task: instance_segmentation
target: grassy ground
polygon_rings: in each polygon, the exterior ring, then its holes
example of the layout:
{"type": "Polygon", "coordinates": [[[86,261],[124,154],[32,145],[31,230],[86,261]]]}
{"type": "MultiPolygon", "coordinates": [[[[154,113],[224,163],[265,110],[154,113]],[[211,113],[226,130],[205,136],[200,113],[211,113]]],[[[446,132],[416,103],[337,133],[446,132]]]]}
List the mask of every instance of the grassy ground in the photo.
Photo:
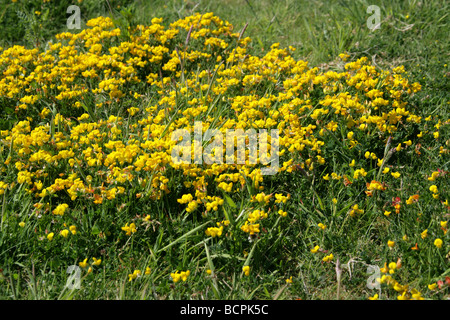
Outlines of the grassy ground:
{"type": "MultiPolygon", "coordinates": [[[[73,202],[67,194],[39,201],[27,189],[26,183],[16,183],[19,169],[13,163],[25,159],[3,136],[1,153],[3,181],[9,185],[3,195],[0,246],[0,298],[7,299],[334,299],[366,299],[378,293],[381,299],[396,299],[404,291],[411,298],[417,289],[424,298],[444,299],[449,297],[449,288],[438,281],[450,281],[450,239],[443,222],[449,220],[449,96],[449,5],[442,1],[267,1],[228,0],[224,1],[136,1],[84,1],[80,3],[83,29],[88,20],[101,15],[114,17],[116,25],[125,30],[138,24],[149,25],[154,17],[161,17],[165,26],[192,14],[210,12],[234,25],[234,32],[241,32],[248,23],[243,36],[252,38],[247,54],[261,57],[270,52],[273,43],[280,43],[280,48],[295,47],[292,56],[323,72],[330,71],[344,72],[344,63],[338,54],[347,53],[349,62],[364,57],[380,71],[404,66],[409,83],[419,82],[423,88],[418,92],[404,97],[410,111],[423,118],[420,124],[400,123],[397,131],[389,134],[375,130],[367,134],[354,130],[360,145],[349,147],[347,120],[337,117],[341,129],[326,136],[323,152],[326,163],[305,176],[302,170],[286,172],[264,181],[265,194],[291,194],[291,199],[283,206],[272,202],[259,208],[249,199],[259,193],[251,185],[229,195],[218,189],[210,193],[225,199],[224,204],[210,220],[199,214],[187,212],[177,201],[188,189],[176,172],[168,172],[170,193],[159,200],[135,197],[144,191],[136,181],[127,185],[127,194],[98,205],[79,199],[73,202]],[[383,284],[380,291],[367,288],[369,266],[385,267],[396,262],[396,288],[383,284]],[[255,239],[242,232],[240,216],[256,208],[271,212],[259,236],[255,239]],[[102,260],[100,265],[82,269],[81,289],[70,290],[66,287],[69,265],[78,265],[86,258],[93,264],[92,256],[102,260]],[[403,145],[388,161],[389,173],[382,175],[376,160],[367,159],[366,152],[373,152],[380,159],[386,158],[385,145],[392,134],[391,148],[403,145]],[[205,237],[205,228],[228,217],[233,222],[221,238],[205,237]],[[380,29],[370,30],[366,26],[368,5],[378,5],[382,11],[380,29]],[[353,177],[356,169],[361,167],[369,173],[365,179],[343,184],[343,179],[326,181],[322,176],[334,174],[353,177]],[[65,240],[56,233],[54,241],[46,241],[49,232],[66,228],[76,224],[77,233],[65,240]],[[366,183],[372,180],[383,182],[388,189],[368,198],[366,183]],[[51,211],[60,203],[69,203],[69,211],[62,217],[52,216],[51,211]],[[190,270],[186,281],[173,282],[175,270],[190,270]],[[127,236],[121,228],[133,221],[138,225],[137,232],[127,236]],[[356,202],[364,211],[357,220],[348,214],[356,202]],[[401,214],[396,214],[392,202],[397,197],[402,198],[401,214]],[[420,195],[419,201],[409,205],[404,202],[415,194],[420,195]],[[51,209],[44,211],[34,204],[50,202],[51,209]],[[275,212],[280,208],[288,212],[288,219],[284,219],[275,212]],[[439,198],[429,189],[432,184],[438,185],[439,198]],[[445,243],[438,249],[433,243],[438,237],[445,243]],[[252,268],[248,277],[241,267],[247,265],[252,268]],[[437,180],[428,180],[433,172],[440,172],[437,180]],[[140,270],[142,275],[134,280],[132,275],[135,270],[140,270]],[[322,259],[332,253],[334,258],[328,263],[322,259]],[[15,155],[11,165],[5,164],[11,154],[15,155]],[[401,172],[401,178],[392,177],[391,172],[401,172]],[[316,245],[321,249],[316,253],[310,252],[316,245]],[[389,240],[396,242],[392,248],[386,244],[389,240]],[[148,213],[152,218],[148,221],[142,221],[148,213]],[[317,226],[320,222],[327,226],[324,230],[317,226]],[[357,166],[348,166],[354,158],[357,166]],[[440,288],[428,289],[434,283],[440,288]],[[411,250],[418,243],[419,250],[411,250]]],[[[5,49],[16,44],[44,50],[48,41],[57,33],[69,31],[65,28],[65,3],[19,2],[6,1],[0,4],[1,47],[5,49]]],[[[1,98],[2,108],[1,129],[9,131],[27,116],[37,119],[32,128],[47,123],[35,113],[12,112],[19,98],[6,99],[5,94],[1,98]]],[[[113,115],[127,116],[125,110],[137,102],[129,99],[110,105],[113,111],[89,110],[90,117],[99,121],[113,115]]],[[[137,107],[142,109],[156,103],[157,89],[137,85],[129,88],[146,96],[137,107]]],[[[80,173],[67,164],[47,170],[51,178],[63,173],[80,173]]],[[[234,117],[220,101],[211,111],[215,116],[234,117]]],[[[61,104],[60,112],[75,119],[84,112],[61,104]]],[[[315,137],[330,118],[317,122],[307,118],[302,125],[318,124],[315,137]]],[[[262,96],[277,89],[278,83],[255,89],[262,96]]],[[[325,96],[323,92],[310,91],[315,108],[325,96]]],[[[68,136],[70,132],[56,125],[48,125],[53,136],[58,131],[68,136]]],[[[296,158],[299,162],[316,153],[311,151],[296,158]]],[[[118,140],[128,141],[126,135],[119,135],[118,140]]],[[[138,123],[131,116],[126,124],[138,123]]],[[[46,188],[53,181],[43,179],[46,188]]],[[[352,86],[343,86],[354,95],[352,86]]],[[[232,98],[238,95],[237,91],[226,96],[232,98]]],[[[95,183],[102,180],[93,174],[95,183]]],[[[80,167],[90,172],[88,166],[80,167]]]]}

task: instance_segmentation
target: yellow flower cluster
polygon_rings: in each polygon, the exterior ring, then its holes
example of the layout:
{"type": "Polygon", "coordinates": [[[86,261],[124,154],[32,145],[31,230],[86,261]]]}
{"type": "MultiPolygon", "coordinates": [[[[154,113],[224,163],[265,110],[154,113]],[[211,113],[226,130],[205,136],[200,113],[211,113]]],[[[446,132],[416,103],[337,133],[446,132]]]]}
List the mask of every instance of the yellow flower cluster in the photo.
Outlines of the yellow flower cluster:
{"type": "Polygon", "coordinates": [[[60,204],[62,205],[58,205],[53,211],[53,214],[58,215],[62,215],[60,216],[64,215],[65,210],[69,207],[68,206],[67,204],[60,204]]]}
{"type": "Polygon", "coordinates": [[[376,280],[381,284],[385,284],[400,294],[397,297],[398,300],[424,300],[424,299],[419,291],[415,289],[409,289],[409,285],[402,285],[391,276],[393,274],[402,266],[400,262],[394,263],[396,262],[391,262],[388,266],[385,262],[385,266],[382,268],[380,268],[380,271],[385,274],[381,276],[382,277],[376,280]]]}
{"type": "Polygon", "coordinates": [[[351,217],[355,217],[357,214],[361,214],[364,213],[364,210],[359,208],[359,206],[360,205],[356,204],[352,206],[351,210],[349,210],[349,214],[351,217]]]}
{"type": "Polygon", "coordinates": [[[243,272],[245,276],[249,276],[250,272],[250,266],[244,266],[242,269],[243,272]]]}
{"type": "Polygon", "coordinates": [[[125,223],[127,224],[123,227],[122,228],[123,231],[125,231],[126,235],[129,236],[133,233],[135,233],[137,231],[135,223],[131,223],[128,227],[128,223],[125,223]]]}
{"type": "MultiPolygon", "coordinates": [[[[85,268],[89,265],[88,262],[88,258],[86,258],[81,262],[79,262],[79,266],[84,269],[85,268]]],[[[101,259],[97,259],[94,257],[92,258],[94,262],[92,262],[91,266],[98,266],[100,265],[102,261],[101,259]]],[[[92,267],[89,267],[88,273],[91,272],[92,272],[92,267]]]]}
{"type": "Polygon", "coordinates": [[[213,238],[217,236],[218,237],[220,237],[222,234],[223,230],[223,226],[221,226],[217,228],[215,227],[207,228],[207,230],[205,232],[206,235],[209,236],[213,237],[213,238]]]}
{"type": "Polygon", "coordinates": [[[333,260],[334,257],[333,254],[330,254],[326,256],[322,259],[324,262],[329,262],[333,260]]]}
{"type": "Polygon", "coordinates": [[[183,282],[187,280],[188,276],[190,275],[190,271],[188,270],[179,272],[178,269],[175,273],[171,273],[170,275],[174,283],[178,282],[178,281],[182,280],[183,282]]]}
{"type": "MultiPolygon", "coordinates": [[[[407,104],[401,100],[402,92],[411,93],[420,89],[419,85],[410,83],[399,74],[377,71],[365,57],[347,64],[344,72],[321,72],[316,68],[308,68],[307,62],[294,60],[287,49],[281,49],[275,43],[263,58],[249,56],[246,47],[250,40],[232,32],[232,25],[210,14],[190,16],[164,27],[161,19],[153,19],[150,26],[137,26],[131,33],[129,41],[116,42],[121,32],[109,18],[101,17],[88,21],[87,28],[76,34],[64,33],[57,35],[56,40],[45,52],[17,46],[0,51],[0,70],[5,75],[0,82],[0,96],[20,100],[23,109],[33,106],[37,108],[53,97],[60,101],[88,111],[75,121],[64,114],[55,112],[52,120],[47,118],[53,112],[44,106],[39,111],[39,118],[48,122],[34,127],[29,120],[20,121],[12,130],[2,133],[2,143],[12,146],[11,160],[16,162],[18,183],[25,183],[37,197],[45,198],[66,190],[73,200],[82,197],[96,204],[114,200],[125,191],[127,183],[137,184],[150,191],[147,196],[156,200],[171,192],[168,170],[172,168],[178,171],[182,179],[195,189],[177,201],[187,205],[186,212],[192,212],[203,206],[208,211],[216,211],[224,203],[221,197],[208,195],[206,178],[215,176],[216,187],[230,193],[236,183],[246,184],[249,180],[261,191],[264,179],[258,166],[250,163],[249,157],[243,165],[223,163],[211,166],[192,164],[175,164],[170,157],[176,141],[171,140],[171,133],[178,128],[193,129],[193,120],[202,120],[223,132],[230,128],[279,129],[280,156],[287,158],[278,170],[291,172],[298,167],[310,170],[327,162],[320,153],[329,132],[336,131],[339,118],[345,119],[349,131],[346,137],[354,143],[359,131],[374,130],[390,133],[396,131],[398,121],[419,122],[420,118],[405,109],[407,104]],[[91,115],[94,108],[111,108],[125,98],[136,103],[127,109],[128,116],[137,119],[130,122],[123,117],[110,115],[107,119],[94,119],[91,115]],[[229,95],[226,101],[229,112],[218,117],[203,117],[213,100],[210,96],[198,97],[201,92],[211,92],[219,96],[229,95]],[[49,168],[73,168],[74,172],[67,180],[49,176],[47,170],[35,170],[35,163],[49,168]],[[281,76],[283,80],[279,93],[263,95],[257,93],[258,83],[265,82],[276,84],[281,76]],[[143,95],[128,89],[131,85],[137,85],[149,84],[157,93],[151,102],[143,95]],[[327,96],[319,102],[320,108],[314,107],[309,93],[304,91],[311,86],[321,87],[327,96]],[[178,51],[169,46],[169,42],[191,30],[187,47],[178,51]],[[353,95],[336,91],[344,84],[362,91],[364,95],[353,95]],[[186,107],[179,113],[176,108],[177,91],[186,96],[186,107]],[[96,107],[83,99],[88,94],[93,94],[96,107]],[[79,176],[79,169],[90,171],[90,178],[79,176]],[[169,88],[172,77],[185,80],[169,88]],[[233,90],[241,86],[245,94],[234,95],[233,90]],[[378,87],[378,82],[383,82],[389,98],[378,87]],[[199,65],[198,71],[188,69],[189,64],[199,65]],[[299,121],[307,114],[312,122],[299,121]],[[137,107],[148,100],[148,107],[137,107]],[[154,71],[159,68],[164,71],[162,75],[154,71]],[[317,125],[319,118],[324,124],[317,125]],[[303,159],[297,164],[294,159],[303,159]]],[[[266,205],[271,196],[259,193],[254,200],[266,205]]],[[[245,224],[242,229],[250,233],[258,232],[258,226],[245,224]]],[[[367,172],[362,168],[354,171],[354,179],[365,176],[367,172]]],[[[286,202],[286,196],[276,195],[276,203],[286,202]]],[[[332,172],[331,177],[336,180],[342,178],[332,172]]],[[[56,212],[65,212],[60,207],[56,212]]]]}
{"type": "MultiPolygon", "coordinates": [[[[262,225],[272,218],[271,211],[284,218],[296,214],[288,206],[291,195],[279,190],[270,194],[265,189],[271,178],[262,174],[264,153],[245,150],[243,161],[238,161],[238,151],[225,155],[216,148],[214,154],[219,160],[210,165],[203,162],[178,163],[173,160],[173,152],[179,142],[171,138],[179,128],[195,134],[195,122],[202,122],[201,137],[211,128],[224,135],[230,129],[279,130],[277,174],[302,172],[305,177],[320,176],[322,183],[363,183],[368,197],[386,189],[385,183],[374,179],[367,163],[376,163],[382,173],[399,179],[402,173],[388,169],[386,157],[379,158],[375,152],[364,149],[360,159],[348,158],[349,170],[346,174],[326,171],[334,158],[327,151],[327,141],[333,141],[355,152],[369,134],[386,139],[408,124],[419,125],[423,120],[405,98],[421,90],[419,83],[410,83],[400,67],[390,71],[378,69],[365,57],[349,62],[346,54],[339,55],[345,63],[341,72],[311,68],[307,62],[292,58],[293,47],[281,49],[277,42],[261,57],[250,54],[248,48],[251,39],[233,31],[233,26],[210,13],[191,15],[163,27],[162,19],[154,18],[148,26],[140,25],[129,29],[126,35],[108,17],[99,17],[88,21],[84,30],[74,34],[67,32],[59,34],[47,49],[28,49],[22,46],[0,49],[0,99],[6,106],[10,106],[19,120],[11,129],[0,131],[1,173],[9,173],[0,183],[0,194],[22,188],[34,199],[36,211],[43,207],[59,219],[76,207],[74,201],[84,201],[91,206],[120,205],[132,197],[136,201],[154,201],[159,205],[173,196],[175,204],[189,213],[201,213],[204,218],[224,220],[225,203],[238,192],[249,192],[248,206],[242,212],[244,218],[236,221],[237,227],[228,233],[222,232],[231,221],[225,220],[205,230],[206,236],[217,237],[237,232],[254,236],[265,230],[262,225]]],[[[397,152],[409,148],[413,142],[407,138],[395,142],[397,152]]],[[[347,208],[351,218],[365,212],[357,203],[347,208]]],[[[189,271],[171,273],[174,282],[186,281],[189,271]]],[[[120,228],[129,237],[138,230],[134,222],[120,228]]],[[[432,137],[441,139],[448,121],[438,125],[432,137]]],[[[76,226],[59,231],[63,238],[76,233],[76,226]]],[[[274,154],[276,142],[270,137],[267,152],[274,154]]],[[[196,160],[195,142],[186,154],[196,160]]],[[[435,199],[439,197],[438,186],[428,187],[435,199]]],[[[432,172],[429,181],[439,180],[443,173],[432,172]]],[[[142,274],[136,270],[129,275],[130,282],[142,274]]],[[[232,146],[250,142],[247,136],[243,141],[233,140],[232,146]]],[[[419,200],[418,195],[413,195],[405,203],[411,204],[419,200]]],[[[324,262],[333,261],[333,253],[322,258],[324,262]]],[[[444,242],[437,238],[434,245],[440,249],[444,242]]],[[[249,276],[250,266],[244,266],[243,273],[249,276]]],[[[51,241],[55,233],[49,233],[46,238],[51,241]]],[[[393,207],[399,214],[400,202],[393,207]]],[[[320,222],[319,229],[329,231],[320,222]]],[[[442,146],[440,154],[449,152],[442,146]]],[[[316,245],[313,254],[321,250],[316,245]]],[[[88,266],[85,259],[80,265],[88,266]]]]}

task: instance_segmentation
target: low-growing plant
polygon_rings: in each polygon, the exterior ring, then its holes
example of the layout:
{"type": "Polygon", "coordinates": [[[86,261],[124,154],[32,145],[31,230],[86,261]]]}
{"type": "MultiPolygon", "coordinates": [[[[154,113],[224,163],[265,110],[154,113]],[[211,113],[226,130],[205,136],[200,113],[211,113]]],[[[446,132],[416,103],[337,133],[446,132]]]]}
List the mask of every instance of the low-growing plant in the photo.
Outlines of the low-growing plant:
{"type": "MultiPolygon", "coordinates": [[[[2,268],[0,295],[9,298],[63,299],[138,298],[165,299],[250,299],[335,298],[347,298],[440,299],[448,297],[448,269],[450,244],[447,222],[450,207],[448,169],[450,135],[448,114],[425,111],[417,98],[422,86],[413,80],[403,66],[383,70],[366,57],[354,58],[343,51],[328,70],[312,67],[306,61],[292,58],[296,48],[275,43],[261,55],[252,54],[252,39],[212,13],[194,14],[166,24],[154,17],[147,26],[101,16],[88,21],[82,31],[59,33],[47,48],[6,47],[0,51],[0,103],[10,116],[0,132],[0,193],[2,197],[0,256],[2,268]],[[180,142],[171,135],[179,128],[194,134],[195,123],[201,122],[204,131],[214,128],[223,134],[230,129],[279,130],[279,139],[269,141],[272,157],[278,143],[279,167],[275,175],[263,175],[262,153],[254,164],[247,149],[246,163],[230,162],[215,148],[216,163],[175,163],[172,150],[180,142]],[[367,291],[367,266],[379,266],[378,292],[367,291]],[[80,288],[68,288],[68,266],[80,267],[80,288]]],[[[194,159],[196,145],[188,145],[194,159]]],[[[204,136],[204,148],[210,141],[204,136]]]]}

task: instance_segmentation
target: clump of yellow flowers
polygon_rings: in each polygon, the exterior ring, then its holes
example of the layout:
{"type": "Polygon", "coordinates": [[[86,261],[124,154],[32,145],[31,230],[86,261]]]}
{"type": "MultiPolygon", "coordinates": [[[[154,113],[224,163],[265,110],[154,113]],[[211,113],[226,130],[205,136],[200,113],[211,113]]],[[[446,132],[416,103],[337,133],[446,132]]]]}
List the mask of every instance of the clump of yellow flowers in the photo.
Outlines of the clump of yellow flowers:
{"type": "Polygon", "coordinates": [[[181,280],[184,282],[185,282],[190,274],[190,272],[189,270],[185,271],[181,271],[181,272],[177,270],[175,273],[171,273],[170,276],[174,283],[175,283],[181,280]]]}
{"type": "MultiPolygon", "coordinates": [[[[0,195],[5,196],[18,190],[25,191],[32,200],[36,211],[50,213],[58,222],[75,215],[78,202],[94,207],[119,206],[131,199],[164,205],[171,196],[178,211],[212,220],[215,226],[202,229],[201,237],[254,239],[269,230],[274,221],[292,221],[298,212],[289,207],[294,198],[283,190],[267,191],[269,178],[263,174],[262,152],[255,157],[247,150],[242,161],[238,161],[238,152],[230,154],[213,149],[219,160],[211,164],[195,160],[187,163],[173,161],[173,152],[179,141],[171,138],[179,128],[195,134],[195,122],[202,122],[201,135],[208,129],[215,129],[223,135],[229,129],[278,130],[279,164],[275,176],[300,172],[307,178],[319,175],[321,184],[343,183],[347,187],[361,182],[369,199],[390,188],[380,177],[374,178],[368,164],[374,162],[386,178],[399,181],[403,178],[399,168],[391,171],[382,155],[365,149],[359,159],[348,158],[349,175],[341,175],[328,169],[334,158],[326,150],[327,142],[334,139],[350,150],[357,149],[369,133],[383,139],[394,135],[408,125],[420,126],[422,118],[406,100],[421,89],[420,84],[410,82],[401,70],[379,70],[366,56],[350,62],[348,54],[341,54],[342,70],[330,71],[308,66],[308,62],[292,58],[295,47],[281,48],[277,42],[261,57],[250,54],[251,39],[233,31],[232,25],[211,13],[196,13],[165,26],[160,18],[153,18],[150,25],[139,25],[129,30],[126,37],[109,17],[99,17],[88,21],[85,29],[77,33],[62,32],[44,49],[22,47],[0,48],[0,100],[13,109],[18,120],[9,130],[0,130],[1,173],[7,173],[0,183],[0,195]],[[233,207],[232,197],[237,193],[248,205],[236,221],[227,216],[226,205],[233,207]]],[[[148,227],[152,222],[148,214],[144,219],[116,226],[119,233],[132,237],[143,222],[148,227]]],[[[441,171],[433,171],[426,179],[436,184],[428,187],[433,199],[442,199],[445,189],[438,187],[441,171]]],[[[365,205],[358,200],[348,205],[345,210],[352,221],[367,214],[365,205]]],[[[47,233],[46,245],[54,245],[55,232],[68,241],[79,231],[73,224],[69,229],[47,233]]],[[[421,298],[420,293],[409,291],[384,274],[380,282],[391,284],[403,297],[421,298]]],[[[411,147],[412,140],[392,141],[396,153],[411,147]]],[[[172,282],[186,281],[190,274],[190,270],[171,273],[172,282]]],[[[316,223],[324,236],[333,226],[328,223],[316,223]]],[[[435,248],[442,249],[448,240],[442,236],[434,241],[435,248]]],[[[400,212],[400,202],[382,211],[387,218],[393,209],[400,212]]],[[[419,193],[405,200],[409,206],[419,201],[419,193]]],[[[128,274],[130,282],[142,275],[140,269],[128,274]]],[[[333,263],[333,253],[322,257],[323,262],[333,263]]],[[[440,131],[431,135],[442,140],[444,130],[440,131]]],[[[250,266],[241,268],[245,276],[250,275],[250,266]]],[[[335,209],[341,205],[335,197],[332,204],[335,209]]],[[[438,153],[447,155],[448,149],[443,146],[438,153]]],[[[274,153],[275,141],[270,140],[270,150],[274,153]]],[[[84,268],[89,264],[85,258],[79,265],[84,268]]],[[[388,247],[394,249],[395,241],[389,240],[388,247]]],[[[318,245],[311,253],[322,251],[318,245]]],[[[95,267],[102,262],[93,258],[95,267]]],[[[447,225],[441,222],[442,230],[447,230],[447,225]]],[[[188,155],[194,155],[195,141],[192,150],[188,155]]]]}
{"type": "Polygon", "coordinates": [[[422,296],[421,292],[415,289],[410,289],[408,285],[403,285],[394,279],[392,275],[399,269],[401,268],[401,264],[400,260],[397,262],[392,262],[387,265],[386,262],[384,268],[380,268],[380,271],[385,274],[381,276],[382,277],[376,280],[381,284],[386,284],[390,288],[394,290],[399,294],[397,297],[398,300],[425,300],[422,296]]]}

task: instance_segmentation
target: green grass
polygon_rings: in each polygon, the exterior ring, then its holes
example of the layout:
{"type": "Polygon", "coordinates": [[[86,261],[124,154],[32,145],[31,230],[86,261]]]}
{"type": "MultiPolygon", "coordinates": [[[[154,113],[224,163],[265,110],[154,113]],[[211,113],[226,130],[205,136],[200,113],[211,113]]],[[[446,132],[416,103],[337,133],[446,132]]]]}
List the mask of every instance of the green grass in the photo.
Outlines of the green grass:
{"type": "MultiPolygon", "coordinates": [[[[293,199],[286,209],[294,218],[288,221],[271,217],[272,230],[259,239],[227,242],[204,237],[205,221],[198,216],[186,213],[176,200],[183,187],[171,186],[177,191],[158,202],[139,202],[131,192],[125,202],[117,205],[107,204],[97,207],[78,202],[71,209],[72,218],[79,226],[77,236],[69,239],[69,245],[57,246],[30,241],[36,229],[41,233],[59,223],[46,215],[42,218],[45,223],[30,216],[33,203],[24,191],[4,195],[2,207],[2,227],[0,237],[0,299],[313,299],[336,299],[338,288],[335,264],[325,264],[308,250],[319,244],[339,258],[342,270],[339,299],[365,299],[376,292],[366,288],[368,265],[381,265],[398,257],[399,252],[404,252],[398,280],[404,279],[411,287],[425,288],[429,284],[450,275],[449,260],[445,252],[437,254],[430,235],[423,255],[407,249],[410,243],[397,241],[399,247],[390,250],[383,241],[389,237],[400,239],[406,233],[415,240],[425,228],[436,229],[440,219],[449,215],[429,195],[421,195],[421,205],[409,210],[408,215],[394,216],[389,221],[377,213],[390,209],[391,198],[381,196],[372,202],[365,197],[363,182],[355,182],[354,188],[343,187],[342,183],[321,184],[319,174],[309,181],[299,172],[282,174],[267,187],[270,192],[290,191],[293,199]],[[81,290],[66,289],[68,265],[78,265],[83,257],[102,258],[102,264],[88,274],[83,270],[81,290]],[[139,237],[127,237],[114,231],[135,218],[151,214],[152,222],[138,229],[139,237]],[[357,221],[348,218],[347,211],[355,202],[364,204],[365,212],[357,221]],[[190,270],[191,274],[186,282],[173,283],[168,275],[176,270],[190,270]],[[129,283],[128,276],[135,268],[144,272],[148,266],[153,272],[129,283]],[[244,276],[239,267],[252,258],[252,277],[244,276]],[[321,234],[316,230],[319,221],[327,225],[327,232],[321,234]],[[287,286],[285,280],[293,276],[293,283],[287,286]],[[430,259],[439,255],[441,260],[436,263],[430,259]],[[17,224],[26,221],[26,227],[22,229],[17,224]],[[206,269],[214,270],[212,275],[206,275],[206,269]]],[[[448,3],[439,0],[421,1],[355,1],[245,0],[209,1],[138,0],[131,4],[125,0],[120,8],[112,7],[114,17],[123,25],[149,24],[152,17],[163,17],[166,24],[196,12],[211,12],[234,25],[238,33],[248,23],[244,36],[252,37],[251,54],[262,56],[277,41],[281,47],[294,46],[293,56],[323,70],[338,70],[341,66],[338,54],[347,52],[353,60],[367,55],[376,66],[384,69],[404,65],[412,82],[419,81],[423,89],[410,101],[417,115],[445,120],[449,118],[450,78],[449,64],[450,40],[448,33],[450,19],[448,3]],[[377,4],[381,9],[381,28],[373,31],[366,27],[367,14],[366,7],[377,4]],[[131,13],[127,21],[120,12],[124,7],[131,13]]],[[[395,185],[396,196],[406,199],[419,190],[428,190],[430,170],[450,171],[449,155],[439,156],[439,144],[429,136],[420,141],[422,148],[420,157],[412,148],[388,160],[392,171],[402,170],[401,179],[389,182],[395,185]]],[[[64,5],[47,4],[48,16],[40,28],[36,22],[27,23],[14,16],[9,3],[0,3],[0,46],[6,47],[18,44],[30,47],[42,45],[57,33],[66,31],[64,5]],[[19,27],[17,33],[11,25],[16,23],[19,27]],[[59,16],[58,24],[50,19],[59,16]]],[[[330,139],[325,148],[329,154],[335,154],[324,170],[343,175],[352,173],[348,159],[361,158],[367,150],[360,148],[342,151],[343,133],[336,132],[336,140],[330,139]]],[[[84,1],[82,9],[83,26],[88,19],[111,14],[106,1],[84,1]]],[[[225,210],[236,217],[245,209],[249,209],[248,194],[224,204],[225,210]]],[[[368,138],[380,158],[384,152],[384,143],[375,135],[368,138]]],[[[449,198],[449,179],[440,182],[442,199],[449,198]]],[[[383,298],[396,299],[396,293],[383,288],[383,298]]],[[[368,177],[377,178],[378,168],[374,160],[368,177]]],[[[412,136],[395,138],[413,139],[413,146],[419,142],[415,135],[421,131],[410,130],[412,136]]],[[[29,5],[22,8],[29,15],[39,9],[29,5]]],[[[2,114],[2,128],[12,121],[2,114]]],[[[448,291],[429,298],[448,298],[448,291]]],[[[449,132],[441,134],[448,147],[449,132]]],[[[59,238],[53,241],[67,241],[59,238]]]]}

